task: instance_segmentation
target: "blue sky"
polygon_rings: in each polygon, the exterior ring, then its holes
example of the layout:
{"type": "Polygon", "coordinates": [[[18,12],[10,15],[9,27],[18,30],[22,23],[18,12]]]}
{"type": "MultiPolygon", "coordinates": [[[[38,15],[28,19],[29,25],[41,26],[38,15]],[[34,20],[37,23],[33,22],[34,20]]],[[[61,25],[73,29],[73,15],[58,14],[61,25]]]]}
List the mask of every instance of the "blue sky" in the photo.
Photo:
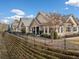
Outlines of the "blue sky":
{"type": "Polygon", "coordinates": [[[13,19],[9,17],[16,16],[18,15],[16,10],[20,10],[18,11],[22,13],[23,11],[23,14],[19,16],[26,16],[31,17],[29,16],[33,17],[32,16],[37,14],[39,11],[50,12],[55,12],[53,11],[58,12],[62,14],[73,14],[78,17],[79,17],[79,0],[74,0],[76,1],[72,0],[0,0],[0,19],[4,20],[5,19],[9,18],[9,20],[13,19]]]}

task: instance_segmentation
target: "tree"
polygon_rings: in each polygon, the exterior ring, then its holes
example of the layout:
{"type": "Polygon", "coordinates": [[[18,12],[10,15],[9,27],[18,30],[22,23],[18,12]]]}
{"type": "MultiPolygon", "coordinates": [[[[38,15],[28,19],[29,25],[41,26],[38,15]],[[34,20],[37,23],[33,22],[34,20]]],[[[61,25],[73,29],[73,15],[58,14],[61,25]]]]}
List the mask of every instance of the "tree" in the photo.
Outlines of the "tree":
{"type": "Polygon", "coordinates": [[[56,30],[54,33],[54,39],[57,39],[58,37],[56,30]]]}
{"type": "Polygon", "coordinates": [[[56,39],[58,38],[57,32],[56,31],[52,31],[51,34],[51,38],[56,39]]]}

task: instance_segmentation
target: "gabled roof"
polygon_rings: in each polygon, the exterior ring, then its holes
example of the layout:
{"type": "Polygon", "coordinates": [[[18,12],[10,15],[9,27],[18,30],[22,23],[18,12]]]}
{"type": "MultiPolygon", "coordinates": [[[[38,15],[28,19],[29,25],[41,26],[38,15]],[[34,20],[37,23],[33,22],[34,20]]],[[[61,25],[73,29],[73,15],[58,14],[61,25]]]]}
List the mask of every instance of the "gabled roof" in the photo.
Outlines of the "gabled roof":
{"type": "Polygon", "coordinates": [[[65,20],[63,16],[59,14],[55,13],[49,13],[48,15],[48,19],[46,23],[40,24],[42,25],[46,25],[50,26],[57,25],[62,25],[60,24],[64,23],[65,20]]]}
{"type": "Polygon", "coordinates": [[[40,24],[42,24],[49,21],[50,19],[47,13],[43,12],[39,12],[35,18],[38,22],[40,24]],[[42,17],[44,19],[39,19],[38,17],[40,16],[40,18],[42,17]]]}
{"type": "Polygon", "coordinates": [[[12,22],[12,27],[16,27],[16,29],[19,23],[19,21],[18,20],[14,20],[13,24],[12,22]]]}
{"type": "Polygon", "coordinates": [[[71,14],[71,15],[67,15],[67,17],[65,18],[66,19],[66,22],[71,16],[77,25],[79,25],[79,21],[78,21],[78,18],[71,14]],[[66,18],[67,18],[67,19],[66,18]]]}
{"type": "Polygon", "coordinates": [[[50,26],[57,25],[61,25],[65,23],[66,23],[66,21],[70,18],[68,17],[72,17],[76,24],[79,24],[78,19],[73,15],[66,15],[64,16],[60,14],[56,13],[51,13],[39,12],[35,18],[33,19],[35,20],[41,25],[50,25],[48,26],[52,25],[50,26]]]}
{"type": "Polygon", "coordinates": [[[21,18],[20,22],[21,22],[27,27],[28,25],[29,27],[33,19],[31,18],[21,18]]]}

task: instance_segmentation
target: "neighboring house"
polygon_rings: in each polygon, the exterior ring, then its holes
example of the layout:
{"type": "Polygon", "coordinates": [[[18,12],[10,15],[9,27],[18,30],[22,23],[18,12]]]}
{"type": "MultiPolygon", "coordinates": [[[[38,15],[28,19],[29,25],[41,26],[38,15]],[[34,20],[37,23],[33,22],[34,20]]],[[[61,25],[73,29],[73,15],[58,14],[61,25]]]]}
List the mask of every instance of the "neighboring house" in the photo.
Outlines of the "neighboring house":
{"type": "Polygon", "coordinates": [[[11,31],[14,32],[18,32],[18,27],[17,29],[19,22],[19,20],[13,20],[15,21],[11,24],[10,28],[11,26],[11,31]]]}
{"type": "Polygon", "coordinates": [[[46,34],[50,35],[52,31],[56,31],[59,36],[72,35],[70,34],[78,33],[79,31],[79,24],[77,18],[76,19],[73,15],[69,15],[63,16],[59,14],[55,13],[48,13],[48,14],[43,12],[39,12],[35,18],[33,20],[30,25],[30,29],[33,34],[37,35],[46,34]]]}
{"type": "Polygon", "coordinates": [[[0,31],[2,32],[3,31],[7,31],[8,29],[8,24],[2,23],[0,23],[0,31]]]}
{"type": "Polygon", "coordinates": [[[26,33],[30,33],[29,27],[32,21],[32,18],[21,18],[18,25],[18,31],[22,32],[21,31],[24,27],[26,31],[26,33]]]}

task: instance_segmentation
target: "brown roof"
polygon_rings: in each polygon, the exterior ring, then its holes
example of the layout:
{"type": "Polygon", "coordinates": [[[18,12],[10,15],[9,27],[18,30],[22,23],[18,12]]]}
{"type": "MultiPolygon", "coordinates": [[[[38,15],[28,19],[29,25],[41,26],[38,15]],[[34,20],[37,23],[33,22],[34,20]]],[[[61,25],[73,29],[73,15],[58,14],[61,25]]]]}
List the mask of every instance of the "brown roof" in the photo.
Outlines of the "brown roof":
{"type": "Polygon", "coordinates": [[[46,21],[48,22],[43,22],[43,20],[39,20],[37,19],[38,22],[42,25],[51,26],[56,25],[60,25],[67,22],[65,21],[71,16],[72,16],[77,24],[79,24],[79,23],[75,17],[71,15],[62,16],[61,14],[55,13],[47,13],[41,12],[37,15],[40,16],[38,15],[42,15],[45,21],[46,21]]]}
{"type": "Polygon", "coordinates": [[[38,22],[40,24],[42,24],[47,22],[52,19],[48,16],[48,14],[44,12],[39,12],[35,18],[38,22]],[[43,19],[41,19],[37,18],[41,15],[43,19]]]}
{"type": "Polygon", "coordinates": [[[49,18],[52,20],[50,20],[46,23],[41,24],[43,25],[46,25],[51,26],[56,25],[60,25],[65,21],[64,17],[58,14],[57,14],[53,13],[55,14],[50,14],[49,18]]]}

